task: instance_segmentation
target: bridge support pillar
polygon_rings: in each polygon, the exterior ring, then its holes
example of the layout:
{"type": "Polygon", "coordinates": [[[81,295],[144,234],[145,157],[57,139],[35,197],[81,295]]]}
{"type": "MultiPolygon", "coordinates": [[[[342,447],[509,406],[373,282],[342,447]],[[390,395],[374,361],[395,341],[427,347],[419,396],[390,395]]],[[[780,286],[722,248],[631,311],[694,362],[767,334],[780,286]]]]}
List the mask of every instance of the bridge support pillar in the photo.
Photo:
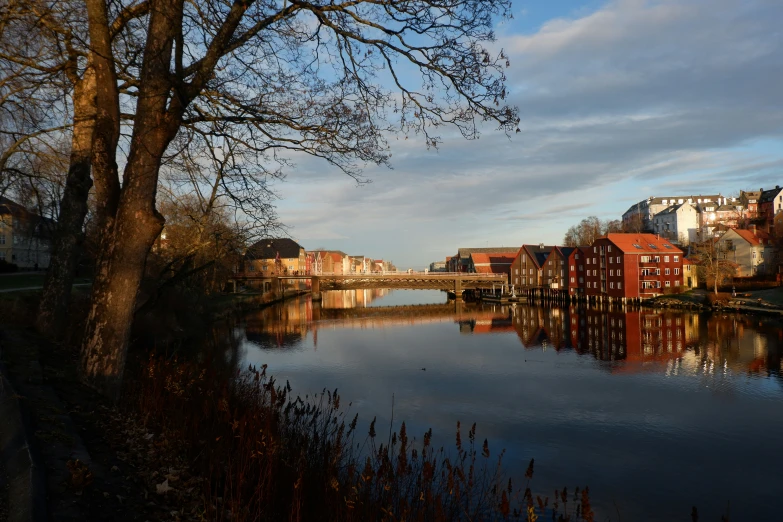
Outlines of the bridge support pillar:
{"type": "Polygon", "coordinates": [[[312,301],[321,301],[320,281],[320,277],[313,276],[311,279],[311,291],[312,301]]]}
{"type": "Polygon", "coordinates": [[[462,289],[461,280],[459,276],[456,276],[454,282],[454,288],[455,300],[461,300],[462,298],[462,289]]]}

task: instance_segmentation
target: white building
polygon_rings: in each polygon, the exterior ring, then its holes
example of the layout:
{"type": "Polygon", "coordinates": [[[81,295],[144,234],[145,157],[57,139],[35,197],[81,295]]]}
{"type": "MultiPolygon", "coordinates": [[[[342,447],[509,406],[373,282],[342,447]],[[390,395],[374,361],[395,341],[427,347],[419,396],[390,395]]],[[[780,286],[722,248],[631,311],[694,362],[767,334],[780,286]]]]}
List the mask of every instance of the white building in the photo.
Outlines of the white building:
{"type": "Polygon", "coordinates": [[[698,241],[700,225],[700,214],[697,208],[686,202],[685,203],[673,205],[668,207],[654,215],[652,219],[652,224],[653,232],[673,242],[686,246],[692,242],[698,241]]]}
{"type": "Polygon", "coordinates": [[[721,258],[735,263],[737,267],[737,277],[749,277],[761,274],[767,273],[772,266],[773,249],[766,237],[759,237],[750,230],[731,229],[722,235],[716,244],[716,248],[721,258]]]}
{"type": "Polygon", "coordinates": [[[702,203],[717,201],[723,198],[720,194],[715,195],[693,195],[683,196],[649,197],[631,206],[622,216],[624,226],[630,229],[639,224],[643,230],[653,231],[653,226],[652,221],[654,216],[671,206],[685,204],[685,203],[696,206],[702,203]]]}

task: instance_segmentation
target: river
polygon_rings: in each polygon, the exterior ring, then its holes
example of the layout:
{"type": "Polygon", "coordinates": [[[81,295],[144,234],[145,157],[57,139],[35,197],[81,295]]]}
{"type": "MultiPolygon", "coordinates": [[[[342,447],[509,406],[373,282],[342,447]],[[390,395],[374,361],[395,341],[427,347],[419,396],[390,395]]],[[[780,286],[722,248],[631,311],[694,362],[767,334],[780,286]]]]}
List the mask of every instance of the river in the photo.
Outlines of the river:
{"type": "Polygon", "coordinates": [[[494,453],[505,447],[504,467],[518,480],[533,457],[537,466],[531,490],[551,497],[556,488],[589,486],[597,520],[689,520],[692,506],[698,506],[701,520],[719,520],[727,511],[732,520],[783,520],[783,379],[781,369],[783,330],[780,319],[653,310],[623,312],[578,308],[549,308],[453,303],[441,291],[361,290],[324,293],[323,302],[313,304],[307,295],[245,316],[238,330],[244,364],[268,364],[268,372],[302,395],[338,388],[343,403],[366,424],[377,415],[381,433],[388,429],[393,413],[395,431],[404,420],[409,433],[419,438],[430,426],[439,445],[453,446],[456,422],[467,428],[476,421],[479,441],[487,438],[494,453]]]}

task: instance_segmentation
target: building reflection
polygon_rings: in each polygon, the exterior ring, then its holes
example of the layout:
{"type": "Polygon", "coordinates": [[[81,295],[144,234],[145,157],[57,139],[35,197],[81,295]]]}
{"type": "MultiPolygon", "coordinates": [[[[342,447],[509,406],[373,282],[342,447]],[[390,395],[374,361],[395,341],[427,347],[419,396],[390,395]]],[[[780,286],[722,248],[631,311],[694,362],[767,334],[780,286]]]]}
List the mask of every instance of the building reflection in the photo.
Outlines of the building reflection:
{"type": "Polygon", "coordinates": [[[779,320],[738,316],[709,315],[678,311],[651,309],[629,310],[604,309],[573,306],[568,308],[514,307],[512,314],[514,327],[521,342],[527,349],[540,349],[571,350],[604,361],[624,361],[629,364],[607,366],[611,371],[618,373],[672,368],[674,360],[685,369],[704,372],[715,371],[715,366],[736,372],[780,374],[783,336],[779,320]]]}
{"type": "Polygon", "coordinates": [[[441,322],[456,323],[460,333],[466,335],[515,334],[525,349],[569,350],[603,361],[624,363],[604,365],[613,374],[645,371],[706,373],[724,371],[780,376],[783,335],[780,320],[734,315],[701,314],[679,311],[652,309],[623,310],[573,306],[567,308],[487,305],[452,302],[440,304],[381,307],[368,305],[390,291],[374,289],[370,290],[325,292],[322,303],[314,303],[307,297],[291,300],[248,315],[244,325],[247,339],[268,349],[289,349],[304,346],[303,340],[312,335],[312,346],[317,348],[318,329],[351,328],[367,329],[441,322]]]}

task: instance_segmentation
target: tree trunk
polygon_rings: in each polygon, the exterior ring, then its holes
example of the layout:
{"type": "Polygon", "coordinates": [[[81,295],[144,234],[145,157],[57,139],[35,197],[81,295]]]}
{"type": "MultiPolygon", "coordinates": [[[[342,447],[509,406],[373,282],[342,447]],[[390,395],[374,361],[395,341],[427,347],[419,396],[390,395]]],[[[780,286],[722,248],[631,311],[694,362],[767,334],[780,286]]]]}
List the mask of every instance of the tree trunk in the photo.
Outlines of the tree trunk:
{"type": "MultiPolygon", "coordinates": [[[[106,217],[102,230],[102,255],[95,277],[90,308],[81,350],[81,377],[86,384],[115,400],[120,393],[137,294],[144,271],[147,256],[163,226],[164,219],[154,208],[161,159],[169,143],[176,133],[181,121],[181,113],[171,119],[165,109],[171,89],[170,66],[174,36],[181,25],[182,1],[162,0],[151,8],[151,12],[132,139],[121,194],[114,214],[110,205],[105,208],[106,217]]],[[[116,170],[115,156],[116,142],[110,148],[113,128],[109,124],[114,121],[119,129],[119,118],[114,105],[109,105],[103,121],[107,127],[101,127],[102,117],[100,99],[102,88],[116,92],[116,79],[107,75],[103,81],[98,74],[99,110],[93,157],[101,163],[101,172],[108,174],[112,167],[116,170]]],[[[94,9],[96,16],[91,18],[91,43],[95,42],[92,24],[105,23],[105,3],[101,0],[88,0],[88,6],[94,9]]],[[[106,185],[109,198],[114,193],[113,178],[109,177],[106,185]]],[[[96,36],[100,38],[109,35],[106,31],[96,36]]]]}
{"type": "Polygon", "coordinates": [[[74,106],[74,119],[69,169],[60,209],[56,231],[53,241],[49,267],[44,282],[43,291],[38,311],[37,328],[39,332],[52,338],[57,338],[63,333],[68,311],[72,286],[83,240],[83,227],[88,208],[88,197],[92,182],[90,178],[90,160],[95,120],[95,74],[91,67],[87,67],[83,77],[74,86],[73,102],[74,106]]]}

